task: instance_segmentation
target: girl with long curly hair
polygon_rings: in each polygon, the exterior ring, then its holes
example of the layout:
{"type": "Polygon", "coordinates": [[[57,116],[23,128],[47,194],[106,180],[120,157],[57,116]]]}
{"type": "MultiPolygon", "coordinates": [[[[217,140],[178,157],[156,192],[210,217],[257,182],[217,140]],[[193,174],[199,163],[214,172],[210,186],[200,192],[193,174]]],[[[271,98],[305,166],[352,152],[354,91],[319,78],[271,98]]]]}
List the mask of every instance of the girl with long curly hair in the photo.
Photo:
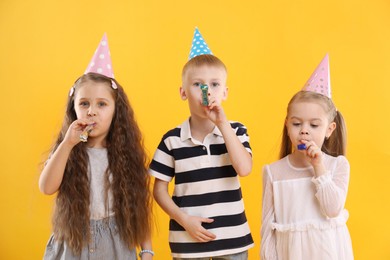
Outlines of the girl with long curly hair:
{"type": "Polygon", "coordinates": [[[72,88],[68,100],[63,125],[39,179],[39,187],[42,192],[49,195],[57,192],[53,217],[53,233],[47,245],[44,259],[136,259],[136,248],[141,247],[140,255],[142,259],[152,259],[153,254],[151,240],[151,197],[149,187],[149,177],[146,166],[147,158],[143,145],[142,136],[126,94],[118,82],[112,77],[89,71],[79,78],[72,88]]]}

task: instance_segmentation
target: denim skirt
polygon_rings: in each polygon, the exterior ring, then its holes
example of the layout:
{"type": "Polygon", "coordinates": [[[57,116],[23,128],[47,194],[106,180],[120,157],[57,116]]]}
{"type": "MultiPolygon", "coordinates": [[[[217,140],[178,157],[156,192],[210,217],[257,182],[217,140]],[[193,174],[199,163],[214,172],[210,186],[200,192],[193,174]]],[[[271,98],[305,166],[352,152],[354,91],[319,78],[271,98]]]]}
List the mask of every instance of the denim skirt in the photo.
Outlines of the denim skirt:
{"type": "Polygon", "coordinates": [[[136,260],[137,258],[135,248],[131,249],[123,242],[117,230],[114,217],[100,220],[90,220],[90,229],[91,239],[87,245],[82,250],[80,255],[74,255],[72,251],[65,242],[58,242],[54,239],[54,235],[52,234],[47,244],[43,259],[48,260],[72,260],[97,259],[102,260],[111,259],[115,259],[119,260],[124,259],[136,260]]]}

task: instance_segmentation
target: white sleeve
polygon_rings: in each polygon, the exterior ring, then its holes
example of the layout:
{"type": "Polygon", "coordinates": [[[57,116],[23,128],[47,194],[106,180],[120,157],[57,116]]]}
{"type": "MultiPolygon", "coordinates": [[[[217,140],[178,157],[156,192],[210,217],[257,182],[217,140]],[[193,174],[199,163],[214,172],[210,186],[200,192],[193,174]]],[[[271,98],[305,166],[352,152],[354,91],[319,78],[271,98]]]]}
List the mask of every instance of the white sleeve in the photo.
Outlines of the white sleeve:
{"type": "Polygon", "coordinates": [[[327,172],[323,175],[317,178],[313,178],[312,181],[315,185],[317,191],[315,195],[320,205],[322,211],[326,216],[330,218],[337,217],[341,212],[344,208],[345,203],[348,189],[350,171],[350,167],[347,159],[343,156],[338,156],[336,163],[332,169],[327,169],[327,172]]]}
{"type": "Polygon", "coordinates": [[[273,189],[271,177],[270,173],[270,169],[268,165],[265,165],[263,169],[263,190],[262,213],[261,240],[261,249],[260,251],[261,259],[266,260],[275,260],[277,259],[275,230],[271,228],[275,220],[274,209],[273,189]]]}

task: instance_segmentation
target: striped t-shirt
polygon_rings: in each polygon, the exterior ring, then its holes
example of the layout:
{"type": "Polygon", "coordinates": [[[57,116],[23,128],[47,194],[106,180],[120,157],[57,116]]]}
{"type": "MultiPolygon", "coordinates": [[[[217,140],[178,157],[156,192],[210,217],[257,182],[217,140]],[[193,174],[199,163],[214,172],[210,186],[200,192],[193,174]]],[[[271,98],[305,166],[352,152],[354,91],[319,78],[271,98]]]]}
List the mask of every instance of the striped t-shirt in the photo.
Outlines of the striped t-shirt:
{"type": "MultiPolygon", "coordinates": [[[[239,179],[230,161],[222,134],[216,126],[213,132],[207,135],[202,143],[191,137],[189,120],[186,120],[183,124],[171,130],[164,135],[150,165],[150,171],[153,176],[161,180],[169,182],[174,178],[175,182],[174,192],[172,198],[176,205],[189,215],[213,219],[213,223],[203,223],[203,227],[216,235],[216,239],[206,243],[198,242],[191,237],[175,220],[171,219],[169,239],[170,246],[173,257],[208,257],[233,254],[245,251],[253,246],[253,241],[246,217],[239,179]]],[[[232,129],[248,152],[251,153],[248,134],[245,126],[237,122],[230,122],[232,129]]]]}

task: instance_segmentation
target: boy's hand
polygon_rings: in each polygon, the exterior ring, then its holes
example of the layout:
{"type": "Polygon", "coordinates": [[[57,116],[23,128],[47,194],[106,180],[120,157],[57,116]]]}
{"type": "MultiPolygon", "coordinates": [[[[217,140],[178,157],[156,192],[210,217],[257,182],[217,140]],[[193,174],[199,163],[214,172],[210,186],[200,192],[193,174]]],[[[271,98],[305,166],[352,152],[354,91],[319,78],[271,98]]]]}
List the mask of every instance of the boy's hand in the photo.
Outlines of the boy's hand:
{"type": "Polygon", "coordinates": [[[184,220],[183,226],[188,233],[196,240],[200,242],[208,242],[215,239],[217,236],[207,230],[202,226],[202,223],[211,223],[215,220],[212,219],[193,216],[188,216],[185,221],[184,220]]]}
{"type": "Polygon", "coordinates": [[[220,123],[227,121],[227,119],[220,101],[216,100],[214,97],[210,97],[209,100],[209,105],[206,107],[204,107],[206,113],[209,118],[213,123],[217,125],[220,123]]]}

